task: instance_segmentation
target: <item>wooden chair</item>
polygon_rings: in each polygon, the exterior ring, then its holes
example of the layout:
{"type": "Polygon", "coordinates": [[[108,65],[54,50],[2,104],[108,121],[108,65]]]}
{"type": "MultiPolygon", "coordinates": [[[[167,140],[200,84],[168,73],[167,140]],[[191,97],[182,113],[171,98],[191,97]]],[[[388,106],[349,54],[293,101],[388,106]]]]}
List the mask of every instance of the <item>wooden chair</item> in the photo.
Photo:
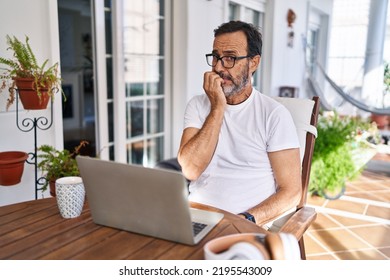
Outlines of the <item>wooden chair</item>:
{"type": "Polygon", "coordinates": [[[307,197],[311,166],[312,158],[314,150],[315,139],[317,135],[316,130],[320,105],[319,101],[319,97],[313,97],[313,100],[306,99],[275,97],[275,99],[281,103],[290,111],[297,129],[298,136],[300,141],[301,149],[302,175],[302,194],[301,199],[295,210],[293,212],[278,219],[272,224],[270,231],[275,231],[289,233],[293,234],[298,239],[302,259],[306,259],[305,249],[303,235],[315,219],[317,215],[314,209],[306,206],[307,197]]]}
{"type": "MultiPolygon", "coordinates": [[[[301,147],[300,152],[302,167],[302,197],[297,207],[287,214],[276,220],[270,225],[270,231],[279,232],[291,233],[297,238],[299,245],[302,260],[306,258],[303,235],[315,219],[317,215],[314,208],[308,207],[306,205],[312,158],[314,150],[315,139],[317,135],[316,129],[319,111],[319,98],[314,96],[312,100],[284,97],[273,97],[279,102],[283,104],[290,112],[296,126],[301,147]]],[[[157,163],[156,167],[163,168],[173,169],[177,171],[181,171],[181,167],[178,163],[176,157],[157,163]]]]}

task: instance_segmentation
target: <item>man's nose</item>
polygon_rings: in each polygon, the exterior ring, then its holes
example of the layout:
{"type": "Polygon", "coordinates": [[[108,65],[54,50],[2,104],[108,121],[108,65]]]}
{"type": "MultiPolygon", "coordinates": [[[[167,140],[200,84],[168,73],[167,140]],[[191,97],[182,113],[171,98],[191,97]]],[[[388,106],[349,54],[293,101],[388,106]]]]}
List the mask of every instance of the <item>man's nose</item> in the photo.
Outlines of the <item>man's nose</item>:
{"type": "Polygon", "coordinates": [[[220,70],[224,70],[225,68],[222,63],[222,60],[220,59],[218,59],[216,65],[214,66],[214,70],[215,72],[219,72],[220,70]]]}

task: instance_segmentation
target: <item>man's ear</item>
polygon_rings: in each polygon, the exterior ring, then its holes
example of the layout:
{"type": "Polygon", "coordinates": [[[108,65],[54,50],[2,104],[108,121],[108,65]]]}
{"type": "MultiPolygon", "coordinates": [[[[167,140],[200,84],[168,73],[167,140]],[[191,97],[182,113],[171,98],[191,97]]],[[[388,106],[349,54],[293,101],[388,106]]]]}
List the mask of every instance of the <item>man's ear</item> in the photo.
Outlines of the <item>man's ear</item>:
{"type": "Polygon", "coordinates": [[[250,71],[251,73],[255,72],[258,68],[260,64],[261,56],[259,55],[257,55],[253,57],[250,60],[250,71]]]}

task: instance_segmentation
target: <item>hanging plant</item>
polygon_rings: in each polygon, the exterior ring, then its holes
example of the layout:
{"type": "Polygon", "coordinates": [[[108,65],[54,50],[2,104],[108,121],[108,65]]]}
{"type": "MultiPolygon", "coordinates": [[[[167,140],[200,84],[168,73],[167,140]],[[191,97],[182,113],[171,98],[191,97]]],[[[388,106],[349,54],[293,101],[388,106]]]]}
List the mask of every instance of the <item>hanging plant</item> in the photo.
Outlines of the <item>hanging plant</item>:
{"type": "Polygon", "coordinates": [[[49,60],[47,59],[41,64],[38,63],[35,55],[29,43],[29,38],[26,36],[24,43],[14,36],[7,35],[6,38],[8,47],[7,50],[11,50],[13,53],[12,58],[0,57],[0,64],[4,65],[0,69],[4,71],[0,75],[1,84],[0,87],[0,91],[9,88],[9,95],[7,102],[6,109],[8,110],[15,100],[15,87],[17,88],[24,108],[27,109],[45,109],[49,100],[54,95],[56,91],[55,89],[60,90],[61,80],[58,69],[58,62],[49,67],[48,64],[49,60]],[[27,102],[33,100],[32,105],[27,105],[27,102]]]}

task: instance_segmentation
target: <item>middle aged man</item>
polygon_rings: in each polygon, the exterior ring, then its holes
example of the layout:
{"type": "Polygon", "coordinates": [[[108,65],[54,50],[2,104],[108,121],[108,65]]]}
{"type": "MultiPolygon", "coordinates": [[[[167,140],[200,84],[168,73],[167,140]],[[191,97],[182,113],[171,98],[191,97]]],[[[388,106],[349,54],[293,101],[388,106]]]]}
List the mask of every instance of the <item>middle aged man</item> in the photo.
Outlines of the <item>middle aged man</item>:
{"type": "Polygon", "coordinates": [[[301,194],[301,170],[298,140],[295,127],[289,112],[284,106],[254,89],[251,81],[253,73],[258,69],[261,57],[262,37],[257,28],[250,24],[238,21],[231,21],[220,26],[214,32],[214,40],[212,53],[205,56],[212,69],[204,74],[203,88],[206,94],[198,95],[191,99],[186,108],[184,126],[178,157],[183,172],[186,178],[190,180],[190,200],[220,208],[240,215],[258,224],[263,224],[274,219],[286,211],[296,206],[301,194]]]}

